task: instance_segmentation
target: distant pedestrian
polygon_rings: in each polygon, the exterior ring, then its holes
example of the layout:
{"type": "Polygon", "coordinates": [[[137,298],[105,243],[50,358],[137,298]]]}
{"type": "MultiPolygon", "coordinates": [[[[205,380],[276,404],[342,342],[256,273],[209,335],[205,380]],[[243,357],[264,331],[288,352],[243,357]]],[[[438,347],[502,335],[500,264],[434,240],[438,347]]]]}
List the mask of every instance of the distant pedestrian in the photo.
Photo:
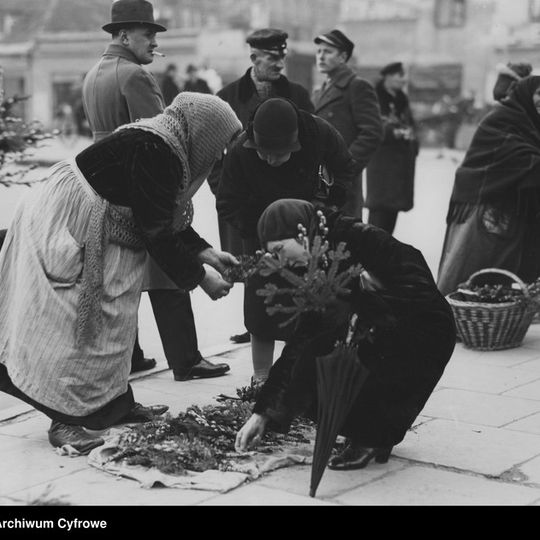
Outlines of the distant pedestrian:
{"type": "Polygon", "coordinates": [[[384,140],[372,158],[367,168],[367,189],[366,206],[369,210],[369,223],[379,227],[392,234],[400,211],[408,211],[413,207],[415,167],[419,146],[415,124],[407,95],[403,90],[406,83],[405,71],[401,61],[386,65],[381,71],[381,80],[375,85],[384,125],[384,140]]]}
{"type": "Polygon", "coordinates": [[[535,76],[518,81],[508,97],[499,104],[482,120],[475,133],[461,166],[457,169],[447,217],[447,227],[438,274],[438,287],[444,295],[451,293],[473,273],[483,268],[498,267],[513,272],[526,282],[534,281],[540,273],[540,78],[535,76]]]}
{"type": "Polygon", "coordinates": [[[165,71],[161,79],[160,84],[161,89],[164,100],[166,106],[170,104],[178,94],[181,91],[177,84],[178,70],[176,64],[171,63],[167,66],[165,71]]]}
{"type": "MultiPolygon", "coordinates": [[[[252,65],[241,78],[231,83],[218,92],[218,96],[230,104],[245,128],[257,107],[266,99],[279,97],[288,99],[300,109],[310,112],[314,110],[307,90],[299,84],[289,81],[282,73],[285,66],[285,59],[287,52],[287,33],[278,29],[267,28],[254,31],[245,39],[250,47],[250,58],[252,65]]],[[[218,216],[219,233],[222,249],[237,255],[252,253],[254,249],[254,245],[248,243],[240,236],[239,231],[225,221],[222,217],[218,216]]],[[[207,180],[214,194],[217,195],[222,171],[223,161],[219,161],[207,180]]],[[[231,341],[238,343],[249,342],[250,338],[248,331],[231,336],[231,341]]]]}
{"type": "Polygon", "coordinates": [[[196,92],[208,94],[212,93],[206,81],[198,76],[198,69],[194,64],[189,64],[186,69],[187,80],[186,81],[183,88],[183,91],[196,92]]]}
{"type": "Polygon", "coordinates": [[[357,165],[357,173],[351,198],[344,207],[344,212],[348,215],[361,218],[363,205],[362,182],[362,172],[368,164],[381,141],[383,132],[378,101],[371,83],[357,76],[348,65],[355,45],[340,30],[332,30],[331,32],[317,36],[314,41],[318,46],[316,56],[318,70],[327,76],[322,86],[314,91],[313,99],[316,113],[335,127],[343,137],[357,165]]]}

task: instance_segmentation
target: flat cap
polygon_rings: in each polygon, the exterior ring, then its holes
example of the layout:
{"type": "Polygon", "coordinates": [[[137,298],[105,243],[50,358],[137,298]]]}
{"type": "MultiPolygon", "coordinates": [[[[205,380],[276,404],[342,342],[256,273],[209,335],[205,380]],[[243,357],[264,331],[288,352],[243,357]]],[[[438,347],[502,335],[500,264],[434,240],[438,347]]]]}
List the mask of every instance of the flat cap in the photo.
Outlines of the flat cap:
{"type": "Polygon", "coordinates": [[[279,29],[269,28],[254,31],[254,32],[247,36],[246,41],[251,47],[272,53],[286,54],[287,50],[286,51],[287,46],[286,39],[289,37],[287,33],[279,29]]]}
{"type": "Polygon", "coordinates": [[[405,74],[404,73],[404,67],[402,62],[394,62],[385,66],[381,69],[380,73],[382,76],[391,75],[397,73],[405,74]]]}
{"type": "Polygon", "coordinates": [[[335,29],[327,33],[319,35],[314,39],[314,44],[326,43],[343,51],[347,53],[347,60],[351,58],[354,47],[354,43],[349,39],[339,30],[335,29]]]}

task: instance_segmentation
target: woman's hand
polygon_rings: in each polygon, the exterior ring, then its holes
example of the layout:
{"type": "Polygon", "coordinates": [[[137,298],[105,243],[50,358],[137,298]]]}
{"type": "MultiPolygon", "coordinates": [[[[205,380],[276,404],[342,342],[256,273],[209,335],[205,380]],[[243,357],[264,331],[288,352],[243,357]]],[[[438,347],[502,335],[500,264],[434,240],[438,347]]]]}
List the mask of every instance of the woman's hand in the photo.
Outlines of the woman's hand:
{"type": "Polygon", "coordinates": [[[231,254],[227,252],[218,251],[210,247],[202,251],[198,255],[198,259],[201,263],[210,265],[218,271],[223,274],[229,266],[236,266],[240,264],[238,260],[231,254]]]}
{"type": "Polygon", "coordinates": [[[212,300],[216,300],[227,295],[232,287],[232,284],[224,280],[222,276],[210,268],[205,268],[206,272],[204,277],[200,284],[201,287],[212,300]]]}
{"type": "Polygon", "coordinates": [[[235,448],[237,452],[245,452],[251,447],[257,446],[265,432],[266,426],[268,419],[264,416],[257,414],[253,414],[247,421],[237,434],[235,444],[235,448]]]}

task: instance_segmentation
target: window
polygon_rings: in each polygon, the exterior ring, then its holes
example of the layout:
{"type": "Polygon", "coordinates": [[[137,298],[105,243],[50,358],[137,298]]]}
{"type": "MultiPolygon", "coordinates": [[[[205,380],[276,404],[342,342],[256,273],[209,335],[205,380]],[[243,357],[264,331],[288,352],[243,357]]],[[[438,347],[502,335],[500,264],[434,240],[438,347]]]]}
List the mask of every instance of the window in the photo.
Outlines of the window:
{"type": "Polygon", "coordinates": [[[540,22],[540,1],[538,0],[529,0],[529,16],[531,21],[536,22],[540,22]]]}
{"type": "Polygon", "coordinates": [[[464,27],[466,20],[466,4],[465,0],[436,0],[435,13],[435,25],[440,28],[464,27]]]}

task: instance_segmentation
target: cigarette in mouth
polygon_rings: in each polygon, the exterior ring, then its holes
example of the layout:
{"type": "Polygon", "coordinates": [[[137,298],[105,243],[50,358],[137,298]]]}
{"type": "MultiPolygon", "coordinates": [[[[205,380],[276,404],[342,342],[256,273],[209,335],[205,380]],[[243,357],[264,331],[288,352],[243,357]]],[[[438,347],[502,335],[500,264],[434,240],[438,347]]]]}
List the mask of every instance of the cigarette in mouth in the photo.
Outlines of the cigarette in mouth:
{"type": "Polygon", "coordinates": [[[162,57],[166,57],[166,55],[162,53],[156,51],[152,51],[152,54],[156,56],[162,57]]]}

